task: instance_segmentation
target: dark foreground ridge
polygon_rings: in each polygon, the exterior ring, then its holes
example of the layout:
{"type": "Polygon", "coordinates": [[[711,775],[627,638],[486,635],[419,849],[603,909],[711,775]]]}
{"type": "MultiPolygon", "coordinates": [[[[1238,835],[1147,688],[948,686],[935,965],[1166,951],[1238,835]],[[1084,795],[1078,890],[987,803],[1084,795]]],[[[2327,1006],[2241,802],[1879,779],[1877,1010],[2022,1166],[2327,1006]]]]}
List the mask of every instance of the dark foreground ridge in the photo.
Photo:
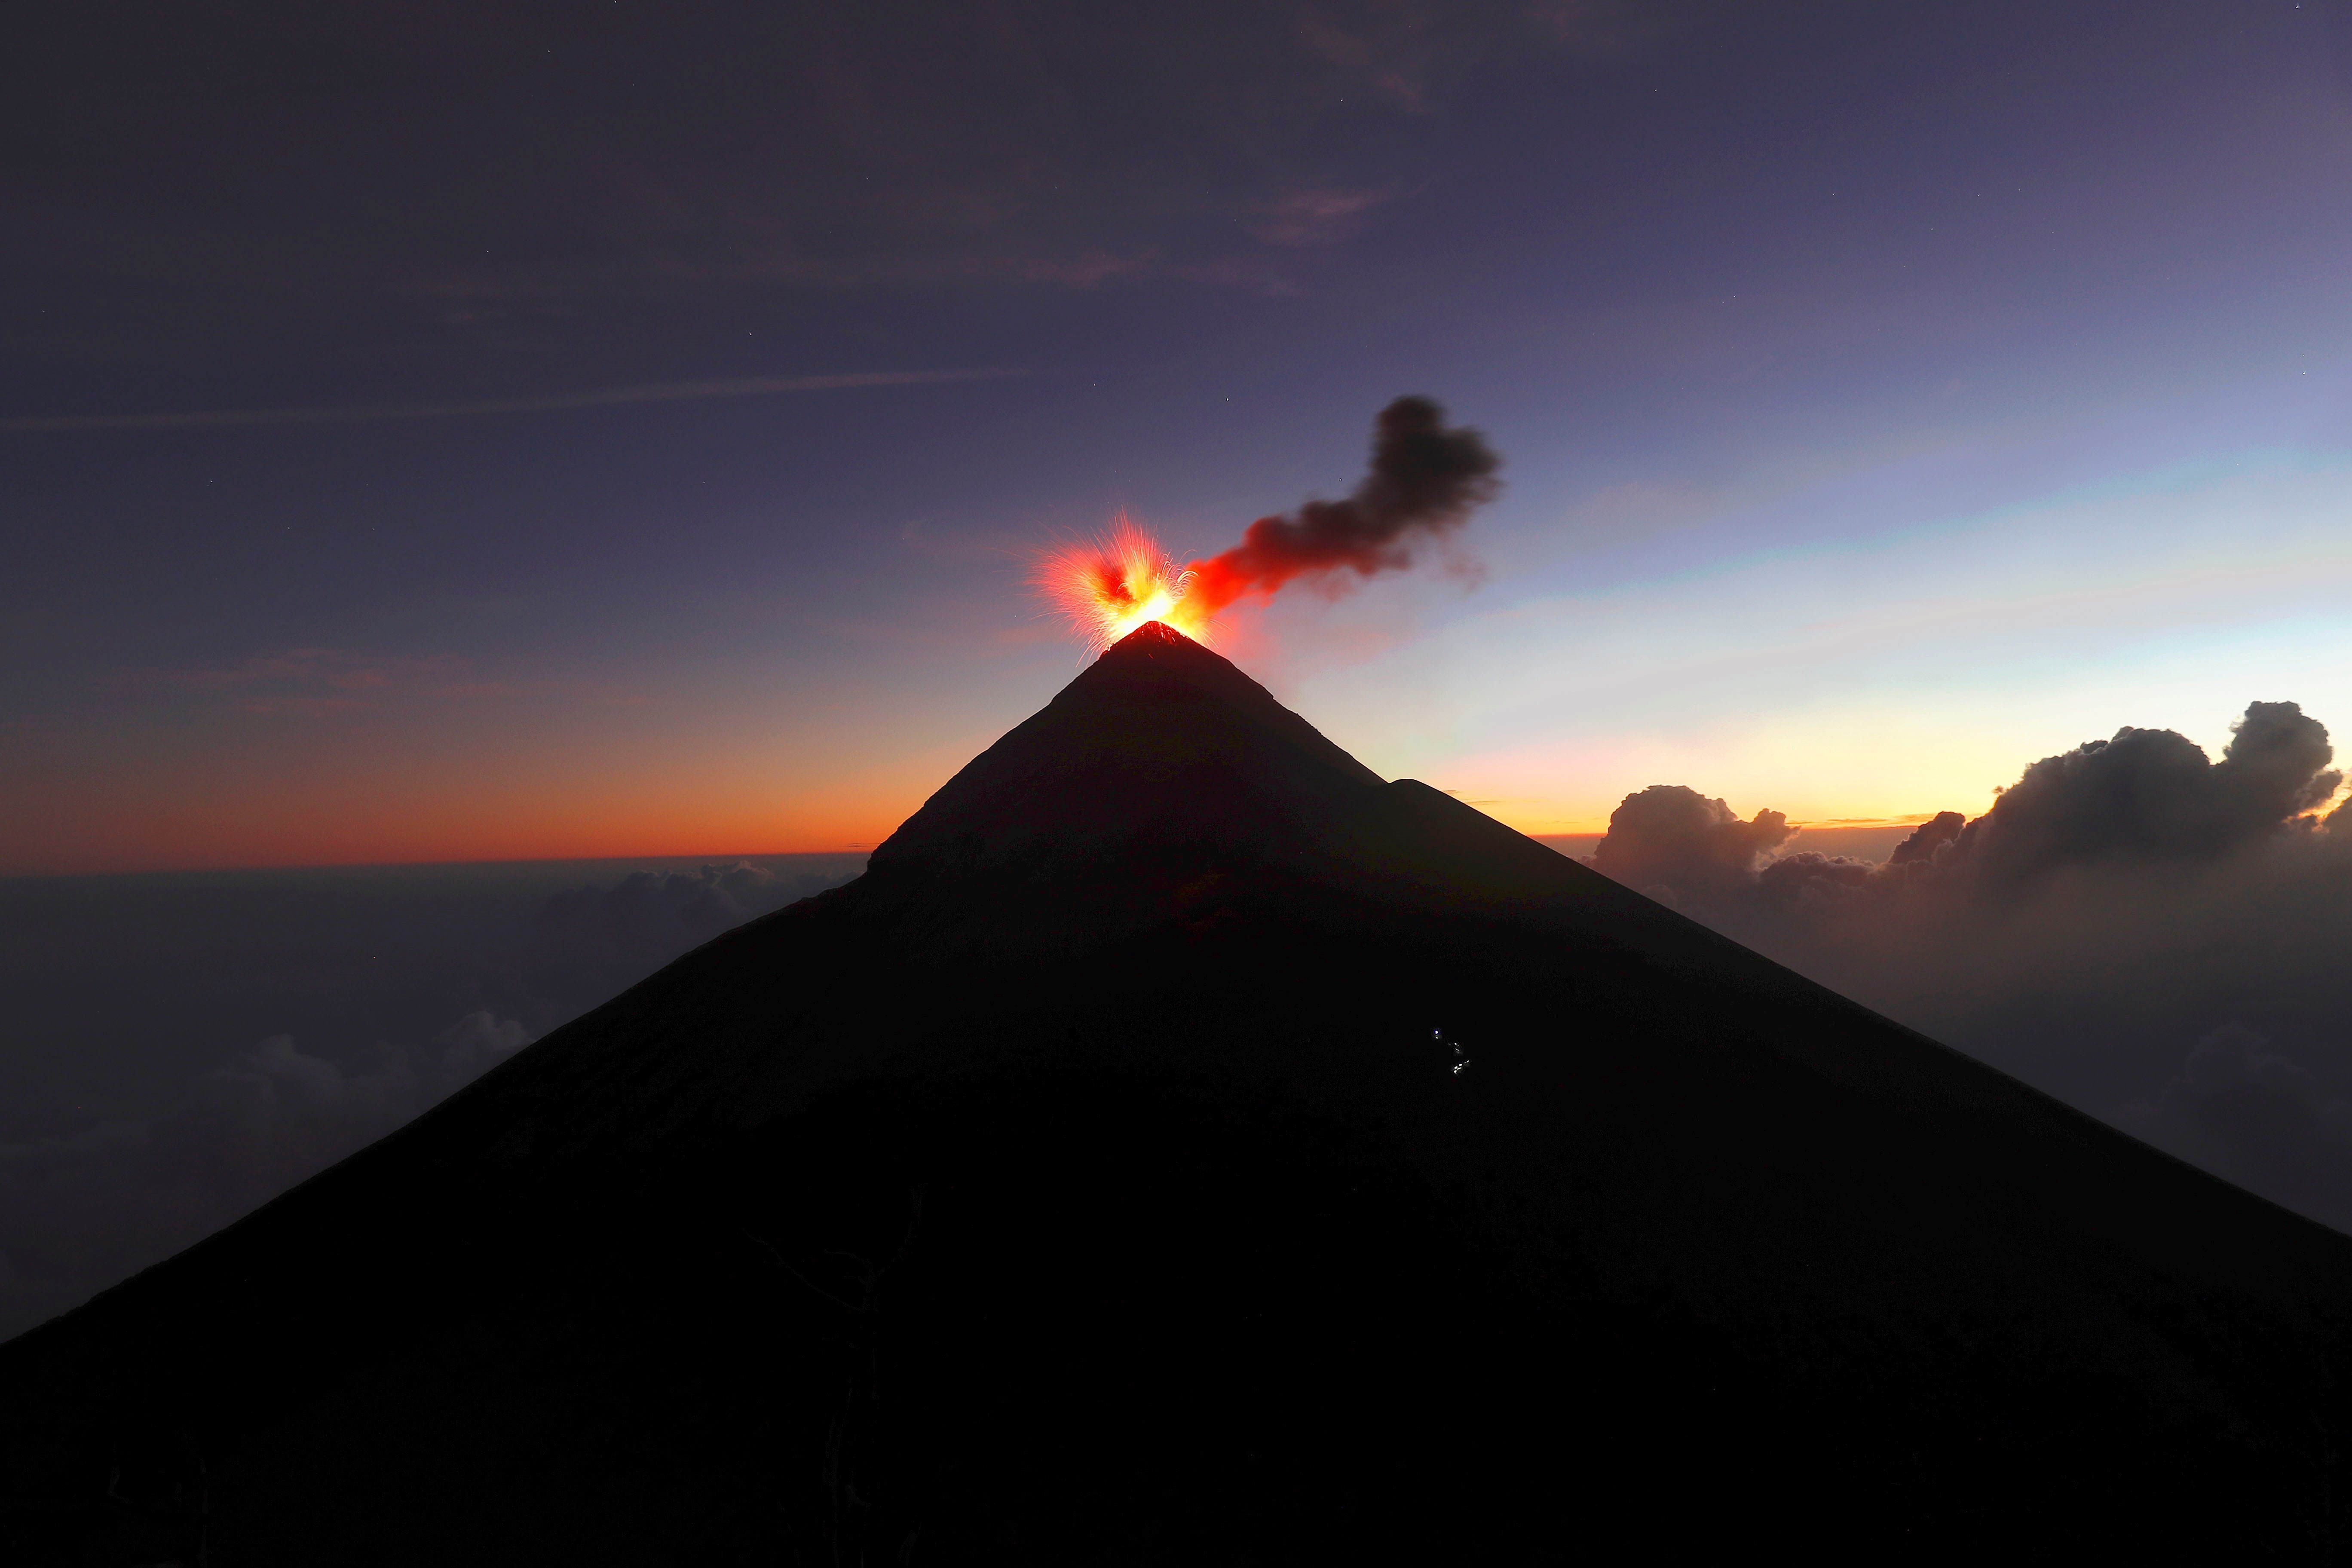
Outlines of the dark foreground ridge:
{"type": "Polygon", "coordinates": [[[877,852],[863,879],[729,933],[530,1049],[432,1113],[194,1249],[0,1350],[1,1559],[12,1563],[1486,1563],[1746,1557],[1777,1545],[1822,1559],[2340,1561],[2346,1553],[2352,1243],[2179,1164],[1769,963],[1417,783],[1382,783],[1213,653],[1147,626],[956,776],[877,852]]]}

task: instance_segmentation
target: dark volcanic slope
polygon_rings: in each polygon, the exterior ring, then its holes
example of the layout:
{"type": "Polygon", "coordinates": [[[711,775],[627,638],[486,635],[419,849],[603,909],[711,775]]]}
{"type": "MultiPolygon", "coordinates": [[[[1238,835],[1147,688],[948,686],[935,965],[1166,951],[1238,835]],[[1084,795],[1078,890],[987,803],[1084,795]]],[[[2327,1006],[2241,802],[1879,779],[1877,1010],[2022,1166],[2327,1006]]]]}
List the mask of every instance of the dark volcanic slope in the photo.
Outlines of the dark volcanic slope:
{"type": "Polygon", "coordinates": [[[8,1562],[34,1563],[1083,1562],[1549,1561],[1580,1553],[1721,1556],[1781,1543],[1827,1558],[2341,1557],[2352,1244],[2149,1151],[1753,956],[1416,783],[1382,784],[1222,659],[1156,626],[1130,637],[942,789],[849,886],[730,933],[535,1047],[435,1112],[213,1240],[0,1351],[8,1562]]]}

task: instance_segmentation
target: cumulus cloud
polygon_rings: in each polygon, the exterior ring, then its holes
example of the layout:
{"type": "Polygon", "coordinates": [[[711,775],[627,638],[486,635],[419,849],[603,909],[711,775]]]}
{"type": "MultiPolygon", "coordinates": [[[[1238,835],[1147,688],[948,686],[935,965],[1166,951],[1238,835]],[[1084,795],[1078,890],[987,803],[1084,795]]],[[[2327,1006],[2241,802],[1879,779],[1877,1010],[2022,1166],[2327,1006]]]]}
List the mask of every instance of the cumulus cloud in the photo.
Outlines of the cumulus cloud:
{"type": "Polygon", "coordinates": [[[1609,831],[1596,849],[1593,865],[1615,879],[1675,904],[1685,896],[1717,897],[1753,878],[1759,861],[1788,840],[1792,832],[1783,813],[1767,810],[1743,823],[1723,800],[1706,797],[1686,786],[1659,784],[1627,796],[1611,816],[1609,831]]]}
{"type": "Polygon", "coordinates": [[[2291,701],[2250,704],[2218,761],[2175,731],[2127,728],[2032,764],[1973,822],[1949,811],[1922,824],[1881,863],[1814,854],[1769,810],[1742,824],[1727,805],[1680,786],[1654,786],[1626,798],[1591,863],[1803,973],[2231,1179],[2330,1223],[2352,1227],[2352,805],[2317,816],[2342,784],[2326,728],[2291,701]]]}
{"type": "Polygon", "coordinates": [[[2117,858],[2200,858],[2225,854],[2279,829],[2282,823],[2327,801],[2343,781],[2340,772],[2326,768],[2333,755],[2326,729],[2290,701],[2251,703],[2219,763],[2177,731],[2125,728],[2108,741],[2091,741],[2071,752],[2034,763],[1984,816],[1953,839],[1953,854],[2000,877],[2026,877],[2063,865],[2117,858]]]}

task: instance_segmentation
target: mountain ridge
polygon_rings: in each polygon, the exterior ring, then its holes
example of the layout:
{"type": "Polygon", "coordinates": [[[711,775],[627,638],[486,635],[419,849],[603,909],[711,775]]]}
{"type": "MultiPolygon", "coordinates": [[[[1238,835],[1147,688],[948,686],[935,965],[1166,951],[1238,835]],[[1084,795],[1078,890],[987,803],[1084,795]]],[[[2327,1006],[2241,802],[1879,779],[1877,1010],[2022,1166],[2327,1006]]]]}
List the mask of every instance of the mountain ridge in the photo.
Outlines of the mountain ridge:
{"type": "Polygon", "coordinates": [[[0,1541],[17,1561],[142,1561],[209,1544],[249,1562],[503,1561],[625,1555],[1023,1554],[1037,1560],[1328,1560],[1331,1551],[1549,1559],[1584,1542],[1708,1549],[1801,1538],[1830,1557],[1969,1556],[2027,1538],[2067,1552],[2204,1542],[2241,1557],[2340,1562],[2337,1366],[2352,1342],[2352,1243],[2204,1175],[1778,967],[1413,780],[1382,783],[1226,661],[1163,628],[1144,627],[948,782],[848,885],[731,931],[520,1054],[422,1119],[214,1238],[0,1350],[0,1394],[26,1416],[1,1445],[0,1541]],[[1825,1515],[1820,1477],[1850,1482],[1825,1515]]]}

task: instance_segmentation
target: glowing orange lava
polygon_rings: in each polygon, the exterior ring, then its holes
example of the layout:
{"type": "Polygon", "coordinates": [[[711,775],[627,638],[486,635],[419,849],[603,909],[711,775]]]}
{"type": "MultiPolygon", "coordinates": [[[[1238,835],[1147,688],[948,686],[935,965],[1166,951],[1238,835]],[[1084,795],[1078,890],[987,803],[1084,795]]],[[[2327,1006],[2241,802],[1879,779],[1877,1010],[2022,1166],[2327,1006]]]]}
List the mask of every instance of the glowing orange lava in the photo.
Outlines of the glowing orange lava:
{"type": "Polygon", "coordinates": [[[1122,513],[1104,535],[1051,549],[1040,557],[1032,581],[1097,651],[1106,648],[1149,622],[1159,621],[1200,642],[1209,642],[1213,619],[1204,603],[1190,596],[1196,574],[1178,568],[1150,535],[1122,513]]]}

